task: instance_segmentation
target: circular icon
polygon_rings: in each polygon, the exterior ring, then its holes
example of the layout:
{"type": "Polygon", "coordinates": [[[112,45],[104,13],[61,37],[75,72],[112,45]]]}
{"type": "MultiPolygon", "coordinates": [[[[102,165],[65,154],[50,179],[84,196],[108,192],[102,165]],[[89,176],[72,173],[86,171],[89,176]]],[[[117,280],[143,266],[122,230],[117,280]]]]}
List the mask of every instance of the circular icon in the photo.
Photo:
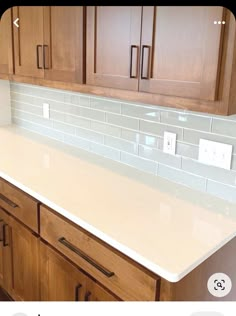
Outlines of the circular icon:
{"type": "Polygon", "coordinates": [[[207,284],[208,290],[213,296],[218,297],[223,297],[229,294],[231,290],[232,286],[232,283],[230,278],[229,277],[229,276],[224,273],[216,273],[212,275],[211,276],[208,280],[207,284]]]}

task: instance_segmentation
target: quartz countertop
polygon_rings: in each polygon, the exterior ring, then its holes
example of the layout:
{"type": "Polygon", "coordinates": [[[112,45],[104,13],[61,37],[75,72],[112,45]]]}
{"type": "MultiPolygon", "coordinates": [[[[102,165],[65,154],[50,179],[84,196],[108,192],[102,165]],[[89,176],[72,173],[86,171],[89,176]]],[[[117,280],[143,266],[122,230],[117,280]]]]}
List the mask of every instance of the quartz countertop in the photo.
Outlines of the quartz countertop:
{"type": "Polygon", "coordinates": [[[236,205],[218,198],[209,195],[143,172],[119,163],[36,134],[15,126],[0,127],[0,176],[46,205],[80,226],[158,275],[171,282],[177,282],[233,238],[236,234],[236,205]]]}

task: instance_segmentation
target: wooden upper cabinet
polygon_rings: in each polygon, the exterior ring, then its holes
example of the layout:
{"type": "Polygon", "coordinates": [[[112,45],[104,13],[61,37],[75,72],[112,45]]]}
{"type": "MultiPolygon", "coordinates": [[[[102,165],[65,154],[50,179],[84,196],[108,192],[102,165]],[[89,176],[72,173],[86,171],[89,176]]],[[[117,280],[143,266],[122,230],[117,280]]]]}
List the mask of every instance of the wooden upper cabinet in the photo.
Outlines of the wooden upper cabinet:
{"type": "Polygon", "coordinates": [[[12,9],[7,9],[9,10],[5,11],[1,18],[0,23],[0,73],[3,74],[9,74],[13,73],[13,57],[12,50],[13,52],[12,41],[12,9]]]}
{"type": "Polygon", "coordinates": [[[143,12],[142,35],[140,90],[146,92],[178,96],[209,100],[215,100],[217,89],[217,76],[220,59],[220,49],[222,25],[214,24],[214,21],[222,21],[223,15],[223,7],[187,6],[167,6],[153,7],[149,7],[143,7],[143,12]]]}
{"type": "Polygon", "coordinates": [[[19,17],[19,28],[14,26],[14,52],[15,70],[15,74],[19,75],[30,76],[40,78],[44,77],[42,48],[43,40],[43,6],[18,6],[13,8],[13,21],[19,17]]]}
{"type": "Polygon", "coordinates": [[[138,66],[140,42],[141,22],[142,7],[128,6],[118,6],[114,7],[110,6],[99,6],[97,7],[87,7],[87,41],[86,80],[87,84],[131,90],[138,90],[138,82],[139,66],[138,66]]]}
{"type": "Polygon", "coordinates": [[[13,19],[19,18],[19,28],[14,27],[15,72],[15,74],[68,82],[76,82],[81,83],[83,79],[83,74],[82,70],[83,66],[83,7],[71,7],[53,6],[45,7],[41,6],[31,7],[18,6],[13,8],[13,19]]]}
{"type": "Polygon", "coordinates": [[[83,78],[83,7],[77,6],[76,7],[70,6],[51,6],[49,7],[44,7],[44,44],[43,48],[44,52],[44,59],[45,79],[65,81],[68,82],[82,82],[83,78]]]}

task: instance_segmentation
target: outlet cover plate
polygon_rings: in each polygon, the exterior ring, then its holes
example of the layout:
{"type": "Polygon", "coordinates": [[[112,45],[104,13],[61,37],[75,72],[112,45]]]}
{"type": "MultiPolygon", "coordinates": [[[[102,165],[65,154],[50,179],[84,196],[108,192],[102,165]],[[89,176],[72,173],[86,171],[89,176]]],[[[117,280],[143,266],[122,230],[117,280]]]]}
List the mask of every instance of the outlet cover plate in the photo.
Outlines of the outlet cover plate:
{"type": "Polygon", "coordinates": [[[164,139],[163,148],[163,152],[170,154],[175,155],[176,149],[176,134],[174,133],[168,132],[164,132],[164,139]]]}
{"type": "Polygon", "coordinates": [[[45,119],[49,119],[50,117],[50,107],[48,103],[43,103],[43,116],[45,119]]]}
{"type": "Polygon", "coordinates": [[[200,139],[199,144],[199,152],[198,161],[206,164],[226,169],[230,170],[231,165],[232,153],[232,145],[211,141],[204,139],[200,139]]]}

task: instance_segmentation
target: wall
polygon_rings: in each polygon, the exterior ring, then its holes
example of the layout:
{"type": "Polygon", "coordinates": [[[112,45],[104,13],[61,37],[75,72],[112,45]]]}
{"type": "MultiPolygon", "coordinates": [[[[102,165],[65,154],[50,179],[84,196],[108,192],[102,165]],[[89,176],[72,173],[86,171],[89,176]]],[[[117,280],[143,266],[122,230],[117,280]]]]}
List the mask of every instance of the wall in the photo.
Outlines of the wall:
{"type": "Polygon", "coordinates": [[[11,123],[11,119],[10,94],[10,85],[9,81],[4,80],[0,80],[0,126],[6,125],[11,123]]]}
{"type": "Polygon", "coordinates": [[[153,174],[161,176],[199,190],[236,202],[236,115],[228,117],[210,115],[202,113],[184,111],[156,106],[151,106],[82,94],[30,85],[11,83],[11,95],[12,117],[14,123],[22,127],[58,140],[82,148],[153,174]],[[227,170],[202,164],[197,161],[198,155],[198,146],[200,137],[233,145],[233,156],[231,170],[227,170]],[[164,131],[169,131],[177,134],[177,155],[173,156],[162,152],[164,131]],[[47,120],[42,117],[42,102],[50,103],[51,119],[47,120]]]}

